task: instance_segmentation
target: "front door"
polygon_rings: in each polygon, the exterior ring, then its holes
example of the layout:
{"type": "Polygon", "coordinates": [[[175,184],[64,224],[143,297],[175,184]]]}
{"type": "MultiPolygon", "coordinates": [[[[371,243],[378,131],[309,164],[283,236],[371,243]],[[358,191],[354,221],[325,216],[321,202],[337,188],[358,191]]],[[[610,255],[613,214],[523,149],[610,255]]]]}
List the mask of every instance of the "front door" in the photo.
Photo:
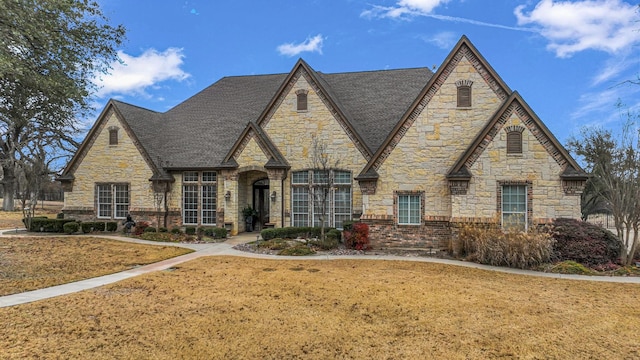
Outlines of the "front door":
{"type": "Polygon", "coordinates": [[[269,180],[267,179],[257,180],[253,185],[253,207],[258,214],[258,219],[256,222],[255,227],[258,231],[264,228],[264,224],[269,223],[269,180]]]}

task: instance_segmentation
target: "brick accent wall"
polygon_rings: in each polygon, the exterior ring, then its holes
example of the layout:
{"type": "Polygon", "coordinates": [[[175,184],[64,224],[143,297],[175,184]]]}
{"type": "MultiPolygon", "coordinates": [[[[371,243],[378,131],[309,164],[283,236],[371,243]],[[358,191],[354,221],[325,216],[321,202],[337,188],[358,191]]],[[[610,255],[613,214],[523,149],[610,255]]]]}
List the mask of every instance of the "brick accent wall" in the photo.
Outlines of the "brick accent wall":
{"type": "Polygon", "coordinates": [[[371,246],[375,249],[427,249],[446,250],[452,236],[450,222],[444,218],[436,218],[423,220],[421,225],[398,225],[392,217],[378,217],[376,218],[363,216],[360,220],[369,226],[369,235],[371,246]]]}

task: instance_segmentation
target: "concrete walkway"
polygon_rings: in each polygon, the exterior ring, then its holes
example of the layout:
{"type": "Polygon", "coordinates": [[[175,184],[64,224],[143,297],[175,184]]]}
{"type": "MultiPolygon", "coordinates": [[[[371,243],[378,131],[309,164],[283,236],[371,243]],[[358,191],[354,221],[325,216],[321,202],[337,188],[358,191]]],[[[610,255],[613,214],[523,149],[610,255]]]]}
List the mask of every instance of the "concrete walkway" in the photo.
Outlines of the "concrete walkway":
{"type": "MultiPolygon", "coordinates": [[[[0,307],[8,307],[86,290],[113,283],[136,276],[148,273],[167,269],[188,261],[204,256],[233,256],[277,260],[294,260],[298,261],[348,259],[359,260],[411,261],[443,264],[512,274],[561,279],[618,283],[627,283],[640,284],[640,277],[616,277],[558,274],[491,266],[462,261],[425,257],[385,255],[326,255],[296,256],[280,256],[250,253],[232,249],[236,245],[256,240],[257,233],[245,233],[232,237],[223,243],[190,244],[184,243],[161,243],[120,236],[104,236],[105,238],[128,242],[160,246],[174,246],[192,249],[194,252],[159,262],[116,273],[46,288],[27,292],[4,296],[0,296],[0,307]]],[[[0,236],[13,237],[30,236],[13,230],[0,231],[0,236]]]]}

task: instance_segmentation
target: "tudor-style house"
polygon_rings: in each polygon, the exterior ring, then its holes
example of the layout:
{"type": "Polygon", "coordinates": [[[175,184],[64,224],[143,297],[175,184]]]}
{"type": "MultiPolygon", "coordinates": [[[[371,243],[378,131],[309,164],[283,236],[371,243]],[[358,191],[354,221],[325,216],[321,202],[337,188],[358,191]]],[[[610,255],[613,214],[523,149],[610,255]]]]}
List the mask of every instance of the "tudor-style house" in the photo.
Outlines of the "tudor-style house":
{"type": "Polygon", "coordinates": [[[81,220],[121,220],[130,212],[134,218],[165,226],[208,226],[227,227],[233,235],[246,230],[242,209],[250,205],[258,214],[257,228],[318,225],[320,216],[314,194],[330,182],[327,225],[340,228],[345,220],[359,220],[369,224],[372,244],[378,247],[444,247],[457,223],[495,221],[527,227],[559,217],[580,218],[580,195],[587,176],[519,94],[510,88],[464,35],[435,73],[423,68],[328,74],[316,71],[301,59],[287,74],[225,77],[167,112],[159,113],[114,100],[107,105],[59,179],[65,188],[64,215],[81,220]],[[339,165],[323,169],[314,165],[314,143],[326,144],[328,163],[339,165]]]}

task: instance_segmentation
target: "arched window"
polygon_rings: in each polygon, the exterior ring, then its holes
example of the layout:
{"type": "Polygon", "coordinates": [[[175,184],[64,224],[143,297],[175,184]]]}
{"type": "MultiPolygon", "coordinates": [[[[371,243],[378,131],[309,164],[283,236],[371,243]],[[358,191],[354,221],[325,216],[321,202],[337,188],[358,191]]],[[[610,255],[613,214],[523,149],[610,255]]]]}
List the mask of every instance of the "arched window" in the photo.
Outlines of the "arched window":
{"type": "Polygon", "coordinates": [[[459,80],[456,82],[457,90],[457,107],[461,108],[470,107],[472,106],[472,93],[471,89],[473,82],[469,80],[459,80]]]}
{"type": "Polygon", "coordinates": [[[505,130],[507,134],[506,145],[507,150],[507,154],[522,154],[523,150],[522,134],[525,129],[521,126],[508,126],[505,130]]]}
{"type": "Polygon", "coordinates": [[[305,90],[298,90],[297,92],[296,90],[297,100],[297,111],[304,111],[308,110],[307,97],[307,91],[305,90]]]}

